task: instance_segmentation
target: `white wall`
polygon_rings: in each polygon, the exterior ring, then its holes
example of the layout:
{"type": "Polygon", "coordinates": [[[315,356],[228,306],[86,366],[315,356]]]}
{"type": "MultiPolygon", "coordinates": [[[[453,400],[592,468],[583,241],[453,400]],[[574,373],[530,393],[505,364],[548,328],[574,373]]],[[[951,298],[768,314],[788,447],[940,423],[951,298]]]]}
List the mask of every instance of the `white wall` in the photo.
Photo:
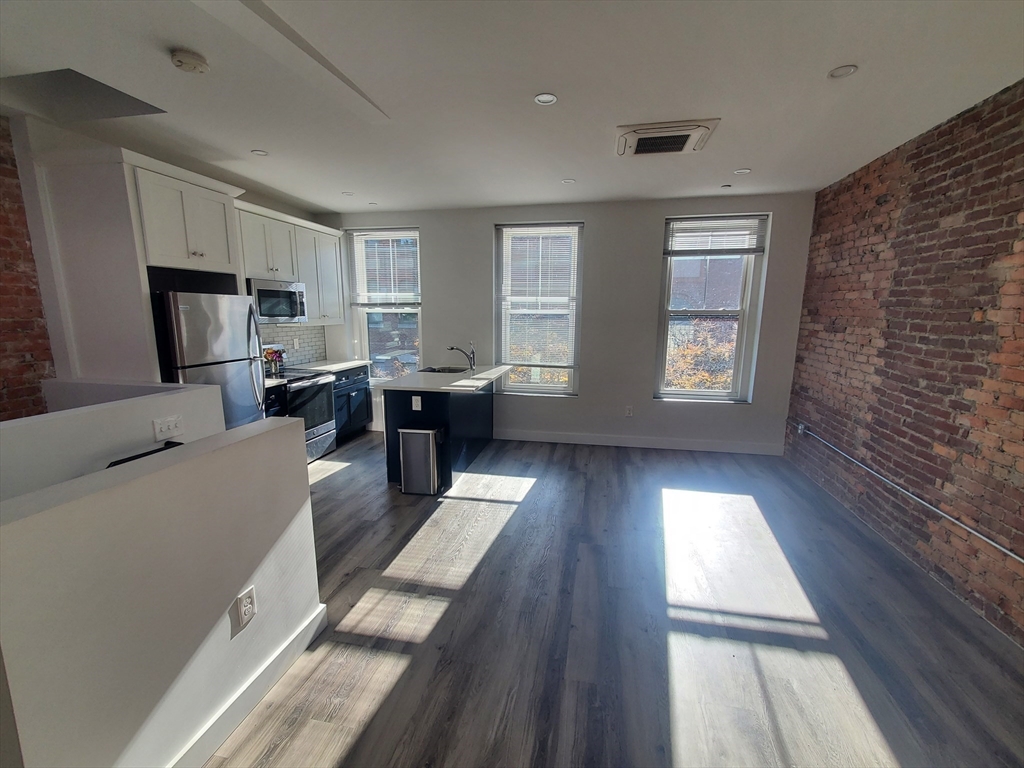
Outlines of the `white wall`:
{"type": "Polygon", "coordinates": [[[217,434],[164,453],[0,503],[3,523],[0,539],[0,639],[25,766],[126,766],[201,765],[323,626],[325,609],[319,603],[302,422],[294,419],[271,419],[217,434]],[[258,614],[240,631],[232,617],[235,597],[251,585],[255,587],[258,614]]]}
{"type": "Polygon", "coordinates": [[[181,415],[184,435],[173,439],[186,443],[224,431],[223,406],[219,386],[160,384],[141,385],[104,382],[47,380],[43,385],[49,413],[0,423],[0,500],[10,499],[58,483],[104,469],[110,462],[160,447],[164,440],[155,441],[152,419],[181,415]]]}
{"type": "Polygon", "coordinates": [[[322,219],[327,225],[348,227],[408,226],[420,229],[423,362],[428,365],[458,364],[462,355],[445,351],[445,346],[476,343],[480,364],[492,363],[494,352],[493,308],[494,226],[498,223],[583,221],[579,397],[500,396],[495,401],[495,436],[503,438],[782,454],[814,200],[810,192],[798,194],[388,213],[362,213],[322,219]],[[752,404],[663,401],[654,399],[665,218],[672,215],[770,212],[773,218],[752,404]],[[633,405],[633,418],[624,417],[625,405],[633,405]]]}
{"type": "Polygon", "coordinates": [[[121,162],[120,150],[54,127],[34,117],[12,119],[12,134],[21,177],[29,182],[23,189],[44,308],[58,375],[65,377],[102,378],[109,377],[137,381],[160,381],[148,284],[135,213],[136,206],[133,169],[121,162]]]}
{"type": "Polygon", "coordinates": [[[193,386],[208,386],[206,385],[188,385],[169,383],[142,383],[101,380],[71,379],[46,379],[41,382],[48,413],[119,401],[151,395],[166,394],[183,390],[193,386]]]}

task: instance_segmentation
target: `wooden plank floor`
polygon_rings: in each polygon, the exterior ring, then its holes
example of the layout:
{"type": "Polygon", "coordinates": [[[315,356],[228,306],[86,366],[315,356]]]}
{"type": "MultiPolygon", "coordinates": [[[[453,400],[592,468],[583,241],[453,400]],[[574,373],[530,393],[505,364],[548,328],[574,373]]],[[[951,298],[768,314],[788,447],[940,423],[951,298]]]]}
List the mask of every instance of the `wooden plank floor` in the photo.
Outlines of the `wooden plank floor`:
{"type": "Polygon", "coordinates": [[[210,760],[207,766],[668,766],[1008,766],[1024,764],[1024,652],[897,553],[781,458],[495,441],[443,498],[405,496],[386,484],[381,436],[370,433],[309,467],[321,597],[328,607],[329,627],[210,760]]]}

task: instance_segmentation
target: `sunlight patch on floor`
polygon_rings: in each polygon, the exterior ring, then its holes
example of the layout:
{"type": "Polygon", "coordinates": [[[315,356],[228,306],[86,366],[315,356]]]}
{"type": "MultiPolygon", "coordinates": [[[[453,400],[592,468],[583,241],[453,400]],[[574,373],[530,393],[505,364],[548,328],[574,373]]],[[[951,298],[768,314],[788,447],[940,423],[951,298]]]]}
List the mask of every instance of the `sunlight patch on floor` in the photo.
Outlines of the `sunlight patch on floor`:
{"type": "Polygon", "coordinates": [[[351,466],[351,462],[332,461],[325,459],[310,463],[307,467],[310,486],[338,472],[351,466]]]}
{"type": "Polygon", "coordinates": [[[305,655],[295,675],[286,674],[259,705],[253,710],[215,754],[229,757],[230,765],[258,765],[273,750],[273,765],[332,768],[342,761],[407,669],[411,660],[408,655],[326,640],[305,655]],[[318,674],[308,675],[309,667],[332,669],[334,679],[344,681],[340,686],[324,687],[318,674]],[[294,730],[282,741],[281,732],[291,721],[294,730]],[[300,711],[299,722],[294,721],[300,711]]]}
{"type": "Polygon", "coordinates": [[[382,638],[404,642],[420,643],[425,641],[445,612],[450,602],[444,597],[414,594],[402,591],[370,588],[337,626],[336,631],[382,638]]]}
{"type": "Polygon", "coordinates": [[[302,738],[298,736],[288,739],[282,750],[276,757],[276,764],[284,766],[335,766],[342,760],[409,666],[411,657],[401,654],[338,643],[338,654],[330,661],[341,669],[337,677],[345,681],[342,687],[320,692],[310,691],[318,699],[308,721],[301,727],[317,730],[314,738],[302,738]]]}
{"type": "Polygon", "coordinates": [[[779,618],[670,605],[667,609],[667,616],[676,622],[687,623],[696,627],[705,627],[710,631],[717,629],[725,630],[729,629],[776,634],[797,638],[807,638],[819,640],[829,640],[828,634],[820,624],[779,618]]]}
{"type": "Polygon", "coordinates": [[[832,654],[673,631],[667,637],[672,754],[674,766],[856,766],[899,766],[897,761],[841,660],[832,654]]]}
{"type": "Polygon", "coordinates": [[[463,472],[453,486],[441,497],[446,499],[459,498],[466,498],[509,503],[520,503],[524,500],[536,481],[535,478],[505,475],[496,475],[483,473],[463,472]]]}
{"type": "Polygon", "coordinates": [[[667,634],[672,759],[675,766],[847,766],[854,765],[895,766],[899,765],[843,662],[831,650],[828,635],[753,496],[668,489],[662,489],[667,613],[671,629],[667,634]]]}
{"type": "Polygon", "coordinates": [[[751,496],[668,489],[662,490],[667,602],[672,605],[730,611],[736,613],[816,623],[819,619],[755,501],[751,496]]]}
{"type": "Polygon", "coordinates": [[[534,478],[465,473],[452,489],[442,497],[436,510],[384,572],[383,576],[399,581],[453,590],[461,589],[477,567],[535,482],[534,478]]]}

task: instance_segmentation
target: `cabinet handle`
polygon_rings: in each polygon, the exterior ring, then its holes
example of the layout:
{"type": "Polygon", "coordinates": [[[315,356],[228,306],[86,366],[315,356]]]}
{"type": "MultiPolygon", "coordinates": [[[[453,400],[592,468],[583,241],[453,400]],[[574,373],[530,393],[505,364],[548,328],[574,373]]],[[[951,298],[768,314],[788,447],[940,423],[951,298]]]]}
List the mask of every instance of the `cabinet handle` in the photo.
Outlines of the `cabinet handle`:
{"type": "Polygon", "coordinates": [[[358,393],[354,392],[353,392],[349,394],[352,397],[356,397],[358,393]]]}
{"type": "Polygon", "coordinates": [[[196,251],[190,251],[188,257],[189,258],[193,257],[198,255],[196,251]]]}
{"type": "Polygon", "coordinates": [[[202,258],[205,258],[206,256],[204,252],[200,252],[199,256],[202,258]]]}

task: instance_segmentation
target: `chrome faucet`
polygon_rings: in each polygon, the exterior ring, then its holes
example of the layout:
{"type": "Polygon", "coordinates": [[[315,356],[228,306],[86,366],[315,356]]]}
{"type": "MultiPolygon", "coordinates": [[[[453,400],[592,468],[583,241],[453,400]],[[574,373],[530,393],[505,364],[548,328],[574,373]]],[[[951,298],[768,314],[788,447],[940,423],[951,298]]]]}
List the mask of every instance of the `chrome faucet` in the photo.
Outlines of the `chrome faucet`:
{"type": "Polygon", "coordinates": [[[476,357],[475,348],[473,343],[471,340],[470,347],[470,351],[468,352],[461,348],[456,346],[448,346],[447,351],[458,351],[465,355],[469,363],[470,370],[475,372],[475,355],[476,357]]]}

